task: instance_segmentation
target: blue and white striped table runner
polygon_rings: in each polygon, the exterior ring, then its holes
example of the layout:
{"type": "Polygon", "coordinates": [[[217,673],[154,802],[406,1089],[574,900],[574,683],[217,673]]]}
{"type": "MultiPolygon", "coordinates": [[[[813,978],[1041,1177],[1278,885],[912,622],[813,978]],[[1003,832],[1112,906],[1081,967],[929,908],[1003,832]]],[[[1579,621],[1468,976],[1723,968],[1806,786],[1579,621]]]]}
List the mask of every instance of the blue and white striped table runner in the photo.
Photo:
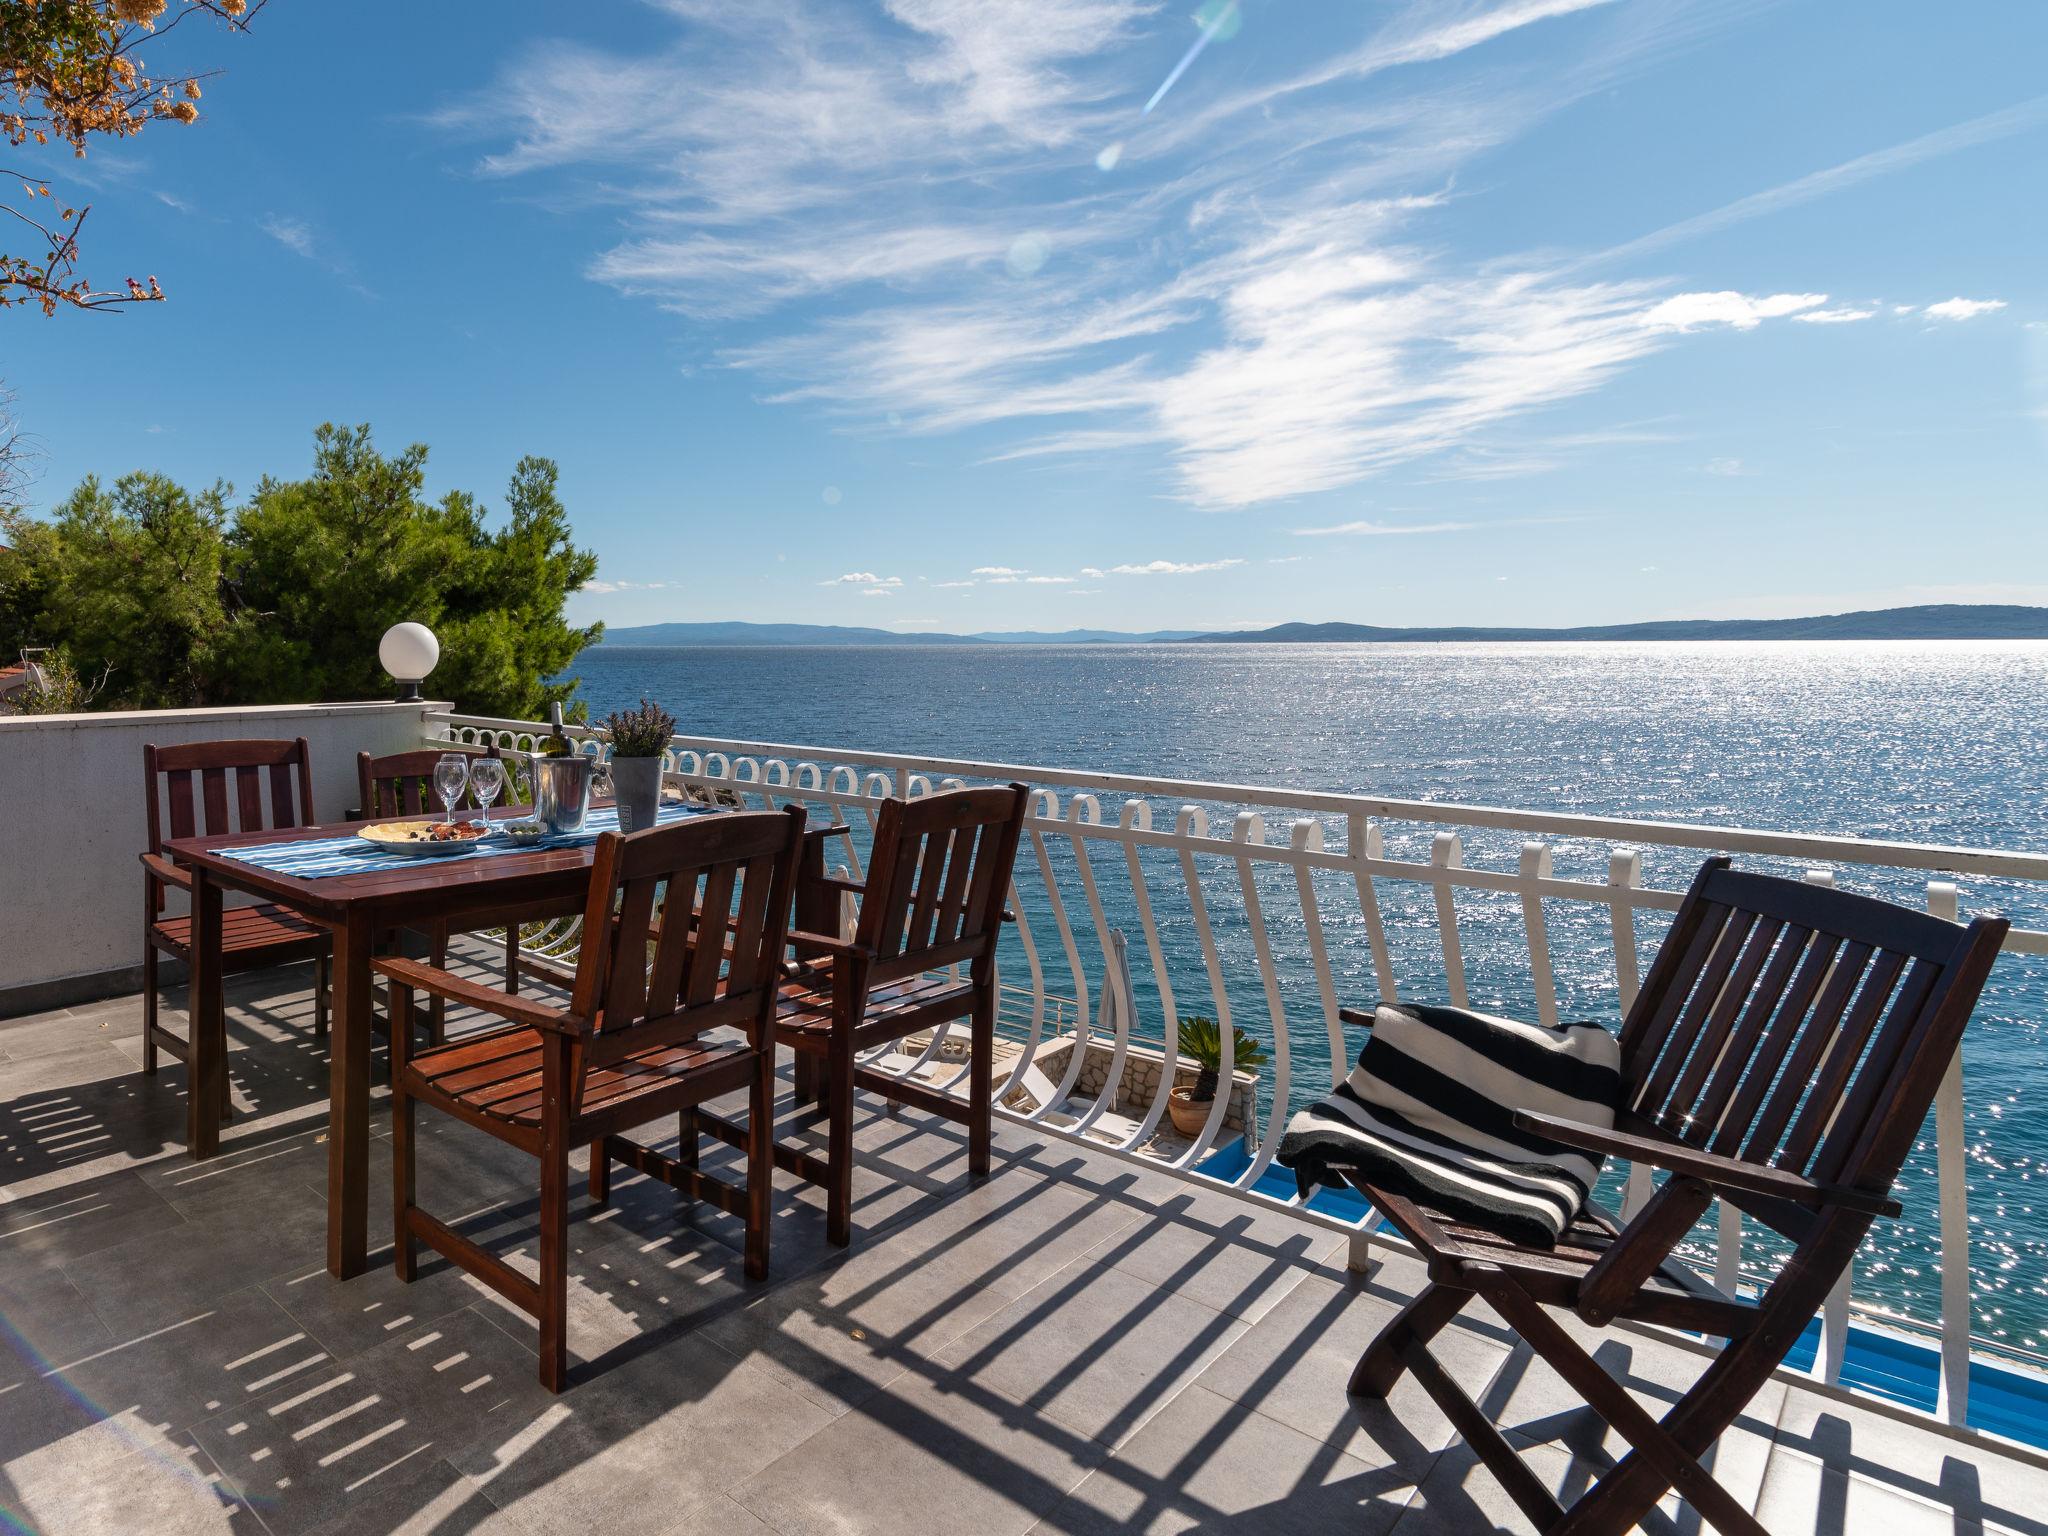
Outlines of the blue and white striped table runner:
{"type": "MultiPolygon", "coordinates": [[[[380,851],[351,833],[344,836],[308,839],[217,849],[219,855],[295,878],[308,879],[381,871],[436,862],[435,856],[417,856],[380,851]]],[[[592,808],[580,832],[559,834],[521,845],[497,836],[476,845],[474,854],[438,856],[442,858],[492,857],[537,850],[560,849],[593,843],[601,833],[619,830],[615,808],[592,808]]],[[[708,807],[663,805],[657,817],[658,824],[667,824],[697,815],[714,814],[708,807]]]]}

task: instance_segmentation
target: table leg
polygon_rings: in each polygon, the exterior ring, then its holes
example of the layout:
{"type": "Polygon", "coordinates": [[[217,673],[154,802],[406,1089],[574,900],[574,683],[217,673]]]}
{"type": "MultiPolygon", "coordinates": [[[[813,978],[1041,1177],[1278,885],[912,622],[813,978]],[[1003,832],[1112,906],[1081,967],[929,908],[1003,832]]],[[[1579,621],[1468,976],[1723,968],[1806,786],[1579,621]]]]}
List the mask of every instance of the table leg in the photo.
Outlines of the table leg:
{"type": "Polygon", "coordinates": [[[225,1046],[221,960],[221,888],[207,880],[203,871],[195,870],[192,875],[188,1005],[187,1152],[195,1159],[211,1157],[218,1152],[225,1077],[225,1046]]]}
{"type": "Polygon", "coordinates": [[[375,931],[367,912],[352,911],[334,935],[330,1052],[330,1113],[328,1167],[328,1269],[336,1278],[349,1279],[366,1269],[368,1190],[368,1162],[372,989],[370,966],[375,931]]]}

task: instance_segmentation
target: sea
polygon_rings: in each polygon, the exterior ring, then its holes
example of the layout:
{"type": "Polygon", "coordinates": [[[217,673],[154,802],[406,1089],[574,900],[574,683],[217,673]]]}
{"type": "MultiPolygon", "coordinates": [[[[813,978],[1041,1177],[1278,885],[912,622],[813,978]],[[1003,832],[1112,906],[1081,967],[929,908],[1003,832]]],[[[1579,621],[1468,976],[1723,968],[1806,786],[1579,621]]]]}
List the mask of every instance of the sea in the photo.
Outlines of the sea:
{"type": "MultiPolygon", "coordinates": [[[[1993,848],[2048,850],[2048,641],[1329,645],[1209,644],[697,648],[593,647],[571,669],[594,719],[648,697],[672,712],[686,734],[1454,803],[1993,848]]],[[[1965,1088],[1975,1333],[1994,1347],[2048,1356],[2048,958],[2003,956],[1965,1037],[1965,1088]]],[[[1859,1260],[1855,1294],[1905,1320],[1937,1318],[1939,1249],[1931,1120],[1902,1176],[1903,1220],[1879,1224],[1859,1260]]],[[[1296,1102],[1327,1087],[1332,1069],[1292,873],[1277,869],[1256,888],[1281,966],[1296,1102]]],[[[1476,893],[1458,900],[1472,1005],[1534,1015],[1519,900],[1476,893]]],[[[1605,911],[1548,903],[1563,1017],[1617,1018],[1605,911]]],[[[1201,872],[1226,969],[1225,997],[1235,1021],[1271,1044],[1274,1031],[1233,865],[1219,860],[1201,872]]],[[[1379,882],[1403,997],[1424,1002],[1444,994],[1434,909],[1422,888],[1379,882]]],[[[1145,863],[1179,1011],[1215,1011],[1170,854],[1145,863]]],[[[1362,920],[1345,881],[1316,881],[1341,1001],[1368,1006],[1376,988],[1362,920]]],[[[1107,923],[1129,935],[1138,1032],[1156,1034],[1163,1013],[1119,853],[1095,856],[1107,923]]],[[[1962,877],[1964,911],[1998,910],[2026,928],[2048,929],[2048,885],[1962,877]]],[[[1101,980],[1086,908],[1070,913],[1083,940],[1082,977],[1068,975],[1047,911],[1031,914],[1052,993],[1096,992],[1101,980]]],[[[1553,852],[1560,877],[1605,880],[1608,843],[1560,839],[1553,852]]],[[[1839,884],[1921,905],[1927,879],[1839,867],[1839,884]]],[[[1520,834],[1468,835],[1467,865],[1514,870],[1520,834]]],[[[1681,889],[1698,855],[1646,850],[1645,883],[1681,889]]],[[[1386,846],[1394,857],[1426,859],[1430,826],[1390,823],[1386,846]]],[[[1645,969],[1665,919],[1646,913],[1638,934],[1645,969]]],[[[1057,879],[1072,897],[1072,854],[1049,838],[1057,879]]],[[[1167,825],[1178,802],[1153,807],[1167,825]]],[[[1286,838],[1286,812],[1266,832],[1286,838]]]]}

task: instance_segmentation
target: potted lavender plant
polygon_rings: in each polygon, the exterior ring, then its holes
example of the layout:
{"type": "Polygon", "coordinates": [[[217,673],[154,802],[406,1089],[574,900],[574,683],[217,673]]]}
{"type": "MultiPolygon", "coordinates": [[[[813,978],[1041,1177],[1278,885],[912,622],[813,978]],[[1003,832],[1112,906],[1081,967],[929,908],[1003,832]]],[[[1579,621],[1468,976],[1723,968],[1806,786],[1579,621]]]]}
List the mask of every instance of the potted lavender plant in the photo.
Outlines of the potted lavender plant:
{"type": "Polygon", "coordinates": [[[644,697],[636,710],[612,712],[605,723],[611,742],[610,769],[621,831],[630,832],[654,827],[660,799],[663,756],[676,727],[674,718],[644,697]]]}

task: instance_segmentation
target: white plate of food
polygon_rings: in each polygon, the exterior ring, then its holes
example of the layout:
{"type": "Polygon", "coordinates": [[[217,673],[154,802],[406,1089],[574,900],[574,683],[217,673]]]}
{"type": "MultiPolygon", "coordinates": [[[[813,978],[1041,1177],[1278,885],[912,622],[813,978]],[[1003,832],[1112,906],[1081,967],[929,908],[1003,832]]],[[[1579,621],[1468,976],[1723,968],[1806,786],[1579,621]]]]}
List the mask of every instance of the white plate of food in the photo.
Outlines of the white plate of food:
{"type": "Polygon", "coordinates": [[[484,820],[457,821],[398,821],[375,824],[358,829],[357,837],[379,850],[414,857],[449,857],[473,853],[492,830],[484,820]]]}

